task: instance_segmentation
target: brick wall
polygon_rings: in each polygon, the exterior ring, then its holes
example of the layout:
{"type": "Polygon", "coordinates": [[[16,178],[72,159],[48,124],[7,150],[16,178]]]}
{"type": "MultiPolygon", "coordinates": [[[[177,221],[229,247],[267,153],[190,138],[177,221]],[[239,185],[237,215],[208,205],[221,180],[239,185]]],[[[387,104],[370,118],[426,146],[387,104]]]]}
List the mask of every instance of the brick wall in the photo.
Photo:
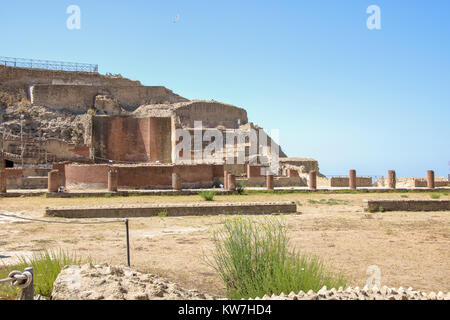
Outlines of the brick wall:
{"type": "Polygon", "coordinates": [[[118,170],[118,180],[119,188],[146,189],[166,189],[172,187],[172,173],[175,172],[179,173],[182,180],[183,188],[190,188],[211,187],[214,183],[214,175],[220,170],[214,165],[188,165],[184,166],[166,165],[156,165],[152,166],[146,165],[108,165],[104,164],[88,165],[81,165],[69,164],[65,166],[66,178],[66,184],[69,189],[90,188],[94,189],[107,187],[107,177],[109,169],[112,167],[118,170]]]}
{"type": "Polygon", "coordinates": [[[141,162],[158,161],[165,163],[171,162],[171,129],[171,118],[142,118],[110,116],[93,116],[92,142],[96,158],[120,161],[141,162]]]}

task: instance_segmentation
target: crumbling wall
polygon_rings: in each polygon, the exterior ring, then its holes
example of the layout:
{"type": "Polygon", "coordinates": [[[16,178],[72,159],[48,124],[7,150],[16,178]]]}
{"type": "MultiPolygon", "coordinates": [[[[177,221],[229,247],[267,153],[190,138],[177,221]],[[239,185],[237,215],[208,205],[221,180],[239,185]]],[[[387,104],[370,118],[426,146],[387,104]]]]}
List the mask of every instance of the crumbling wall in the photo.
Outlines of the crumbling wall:
{"type": "Polygon", "coordinates": [[[141,86],[140,82],[121,77],[115,77],[103,75],[96,73],[64,71],[10,67],[0,66],[0,91],[9,92],[17,102],[22,99],[26,99],[29,94],[29,86],[36,84],[45,84],[49,85],[54,84],[79,85],[114,86],[141,86]]]}
{"type": "Polygon", "coordinates": [[[318,161],[310,158],[298,158],[280,157],[279,162],[280,160],[280,165],[291,165],[299,167],[304,167],[304,171],[305,173],[309,173],[311,171],[315,171],[319,172],[319,170],[318,161]]]}
{"type": "MultiPolygon", "coordinates": [[[[396,188],[408,188],[427,187],[427,181],[425,178],[415,177],[396,177],[396,188]]],[[[442,177],[435,177],[435,187],[445,187],[450,185],[448,178],[442,177]]],[[[388,178],[380,177],[382,178],[378,178],[374,185],[378,187],[388,187],[388,178]]]]}
{"type": "MultiPolygon", "coordinates": [[[[330,187],[342,187],[346,188],[349,187],[349,177],[333,177],[329,178],[323,177],[317,177],[317,185],[319,186],[330,187]]],[[[369,187],[373,186],[372,181],[372,177],[356,177],[356,186],[359,187],[369,187]]]]}
{"type": "Polygon", "coordinates": [[[220,126],[227,128],[231,128],[238,129],[240,124],[244,124],[248,122],[247,113],[244,109],[227,104],[211,101],[191,101],[175,109],[174,113],[178,118],[182,127],[189,128],[194,128],[194,121],[202,121],[204,127],[213,128],[220,126]]]}
{"type": "Polygon", "coordinates": [[[39,84],[31,86],[30,91],[30,100],[33,105],[47,106],[56,109],[64,109],[69,110],[74,113],[85,113],[89,109],[94,108],[97,95],[104,95],[113,97],[121,107],[129,110],[134,109],[144,104],[161,103],[174,103],[188,100],[175,94],[170,90],[164,87],[158,86],[130,86],[124,87],[102,86],[66,85],[51,85],[39,84]]]}

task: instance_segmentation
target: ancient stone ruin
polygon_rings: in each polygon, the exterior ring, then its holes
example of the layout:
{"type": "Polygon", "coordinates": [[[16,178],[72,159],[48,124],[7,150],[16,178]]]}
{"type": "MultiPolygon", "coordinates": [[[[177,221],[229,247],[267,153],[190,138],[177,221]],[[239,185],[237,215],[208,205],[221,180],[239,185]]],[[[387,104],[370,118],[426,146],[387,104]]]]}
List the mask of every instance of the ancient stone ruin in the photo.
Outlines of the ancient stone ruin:
{"type": "Polygon", "coordinates": [[[97,66],[88,72],[55,70],[11,66],[6,64],[0,66],[0,193],[10,189],[46,189],[57,190],[61,187],[76,189],[144,189],[198,188],[222,186],[232,191],[239,186],[276,188],[276,187],[343,188],[371,187],[390,188],[446,187],[449,179],[431,176],[424,178],[381,178],[374,182],[371,177],[356,176],[356,171],[351,170],[348,177],[326,177],[319,172],[318,162],[310,158],[289,158],[264,129],[249,121],[246,110],[240,107],[215,101],[189,100],[162,86],[144,86],[138,81],[131,80],[118,75],[102,75],[97,72],[97,66]],[[50,170],[57,170],[51,187],[48,178],[50,170]],[[110,170],[115,172],[113,186],[108,179],[110,170]]]}
{"type": "Polygon", "coordinates": [[[189,100],[162,86],[144,86],[139,82],[118,76],[104,75],[94,72],[66,71],[0,66],[0,136],[2,156],[5,161],[8,188],[48,188],[47,175],[51,165],[60,172],[60,184],[75,188],[106,188],[108,184],[108,173],[113,167],[119,177],[117,183],[119,188],[172,188],[172,174],[178,174],[183,187],[209,187],[226,184],[225,171],[248,186],[262,186],[266,184],[265,169],[275,162],[280,166],[275,175],[275,186],[306,186],[309,171],[318,171],[318,161],[305,158],[289,158],[262,128],[249,121],[245,109],[224,103],[213,101],[189,100]],[[193,140],[197,131],[203,136],[220,134],[224,137],[222,154],[211,159],[195,158],[198,152],[207,150],[208,142],[204,141],[199,145],[193,140]],[[190,134],[189,151],[178,151],[177,145],[186,138],[177,136],[179,128],[190,134]],[[256,132],[257,138],[256,143],[251,143],[249,139],[239,141],[238,132],[256,132]],[[179,157],[192,158],[193,162],[179,161],[179,157]],[[263,150],[261,138],[265,140],[267,147],[263,150]],[[275,159],[272,155],[275,149],[279,152],[275,159]]]}

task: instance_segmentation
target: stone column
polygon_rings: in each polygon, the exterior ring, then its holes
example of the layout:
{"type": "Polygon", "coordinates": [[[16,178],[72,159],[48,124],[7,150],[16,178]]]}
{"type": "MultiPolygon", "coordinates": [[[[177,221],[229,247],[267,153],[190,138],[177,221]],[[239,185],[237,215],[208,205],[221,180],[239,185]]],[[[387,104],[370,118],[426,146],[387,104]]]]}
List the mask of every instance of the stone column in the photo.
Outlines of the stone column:
{"type": "Polygon", "coordinates": [[[236,189],[236,178],[234,174],[228,174],[228,183],[227,181],[228,190],[233,191],[237,190],[236,189]]]}
{"type": "Polygon", "coordinates": [[[52,170],[48,172],[48,192],[52,193],[54,192],[58,192],[60,185],[60,175],[58,170],[52,170]]]}
{"type": "Polygon", "coordinates": [[[226,169],[224,172],[224,189],[227,190],[228,190],[228,172],[226,169]]]}
{"type": "Polygon", "coordinates": [[[350,170],[349,173],[349,188],[355,190],[356,190],[357,186],[356,185],[356,170],[350,170]]]}
{"type": "Polygon", "coordinates": [[[308,186],[310,190],[316,190],[317,188],[317,172],[313,170],[314,171],[310,171],[309,174],[308,186]]]}
{"type": "Polygon", "coordinates": [[[275,175],[267,173],[269,174],[266,175],[266,186],[267,190],[274,190],[274,176],[275,175]]]}
{"type": "Polygon", "coordinates": [[[182,183],[180,175],[177,173],[172,173],[172,186],[173,190],[179,191],[182,190],[182,183]]]}
{"type": "Polygon", "coordinates": [[[113,169],[112,169],[108,171],[108,191],[111,192],[117,192],[118,190],[118,171],[113,169]]]}
{"type": "Polygon", "coordinates": [[[396,174],[394,170],[389,170],[388,173],[388,187],[391,189],[395,189],[396,187],[396,174]]]}
{"type": "Polygon", "coordinates": [[[435,182],[434,171],[432,170],[428,170],[427,173],[427,187],[430,189],[434,189],[435,187],[435,182]]]}
{"type": "Polygon", "coordinates": [[[54,170],[58,170],[59,172],[60,182],[60,186],[64,186],[66,185],[65,180],[65,165],[71,163],[69,162],[62,162],[58,163],[53,163],[51,169],[54,170]]]}
{"type": "Polygon", "coordinates": [[[5,160],[1,158],[0,159],[0,193],[6,193],[7,191],[7,182],[5,166],[5,160]]]}

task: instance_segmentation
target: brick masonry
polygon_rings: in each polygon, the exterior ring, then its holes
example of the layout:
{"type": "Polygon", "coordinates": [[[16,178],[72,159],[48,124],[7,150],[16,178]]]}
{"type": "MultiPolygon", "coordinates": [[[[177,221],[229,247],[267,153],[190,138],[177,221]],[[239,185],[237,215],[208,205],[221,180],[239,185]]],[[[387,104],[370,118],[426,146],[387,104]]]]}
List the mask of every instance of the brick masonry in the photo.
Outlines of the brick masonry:
{"type": "Polygon", "coordinates": [[[364,211],[445,211],[450,210],[450,200],[443,199],[435,200],[420,200],[402,199],[400,200],[364,200],[364,211]]]}
{"type": "Polygon", "coordinates": [[[118,187],[123,188],[146,189],[168,189],[172,188],[172,173],[178,173],[181,179],[183,188],[203,188],[212,187],[215,181],[223,176],[222,165],[203,164],[195,165],[114,165],[112,166],[104,164],[90,165],[83,165],[69,164],[65,166],[66,182],[68,189],[78,189],[82,188],[93,189],[106,189],[108,182],[108,172],[112,167],[118,171],[118,187]]]}
{"type": "Polygon", "coordinates": [[[115,218],[138,217],[151,217],[167,211],[167,216],[184,216],[215,215],[249,214],[253,215],[268,214],[281,214],[296,213],[297,210],[295,202],[286,201],[288,202],[269,202],[263,203],[259,202],[251,203],[209,203],[187,204],[164,204],[139,206],[107,207],[70,207],[46,208],[46,215],[55,217],[76,218],[115,218]]]}

